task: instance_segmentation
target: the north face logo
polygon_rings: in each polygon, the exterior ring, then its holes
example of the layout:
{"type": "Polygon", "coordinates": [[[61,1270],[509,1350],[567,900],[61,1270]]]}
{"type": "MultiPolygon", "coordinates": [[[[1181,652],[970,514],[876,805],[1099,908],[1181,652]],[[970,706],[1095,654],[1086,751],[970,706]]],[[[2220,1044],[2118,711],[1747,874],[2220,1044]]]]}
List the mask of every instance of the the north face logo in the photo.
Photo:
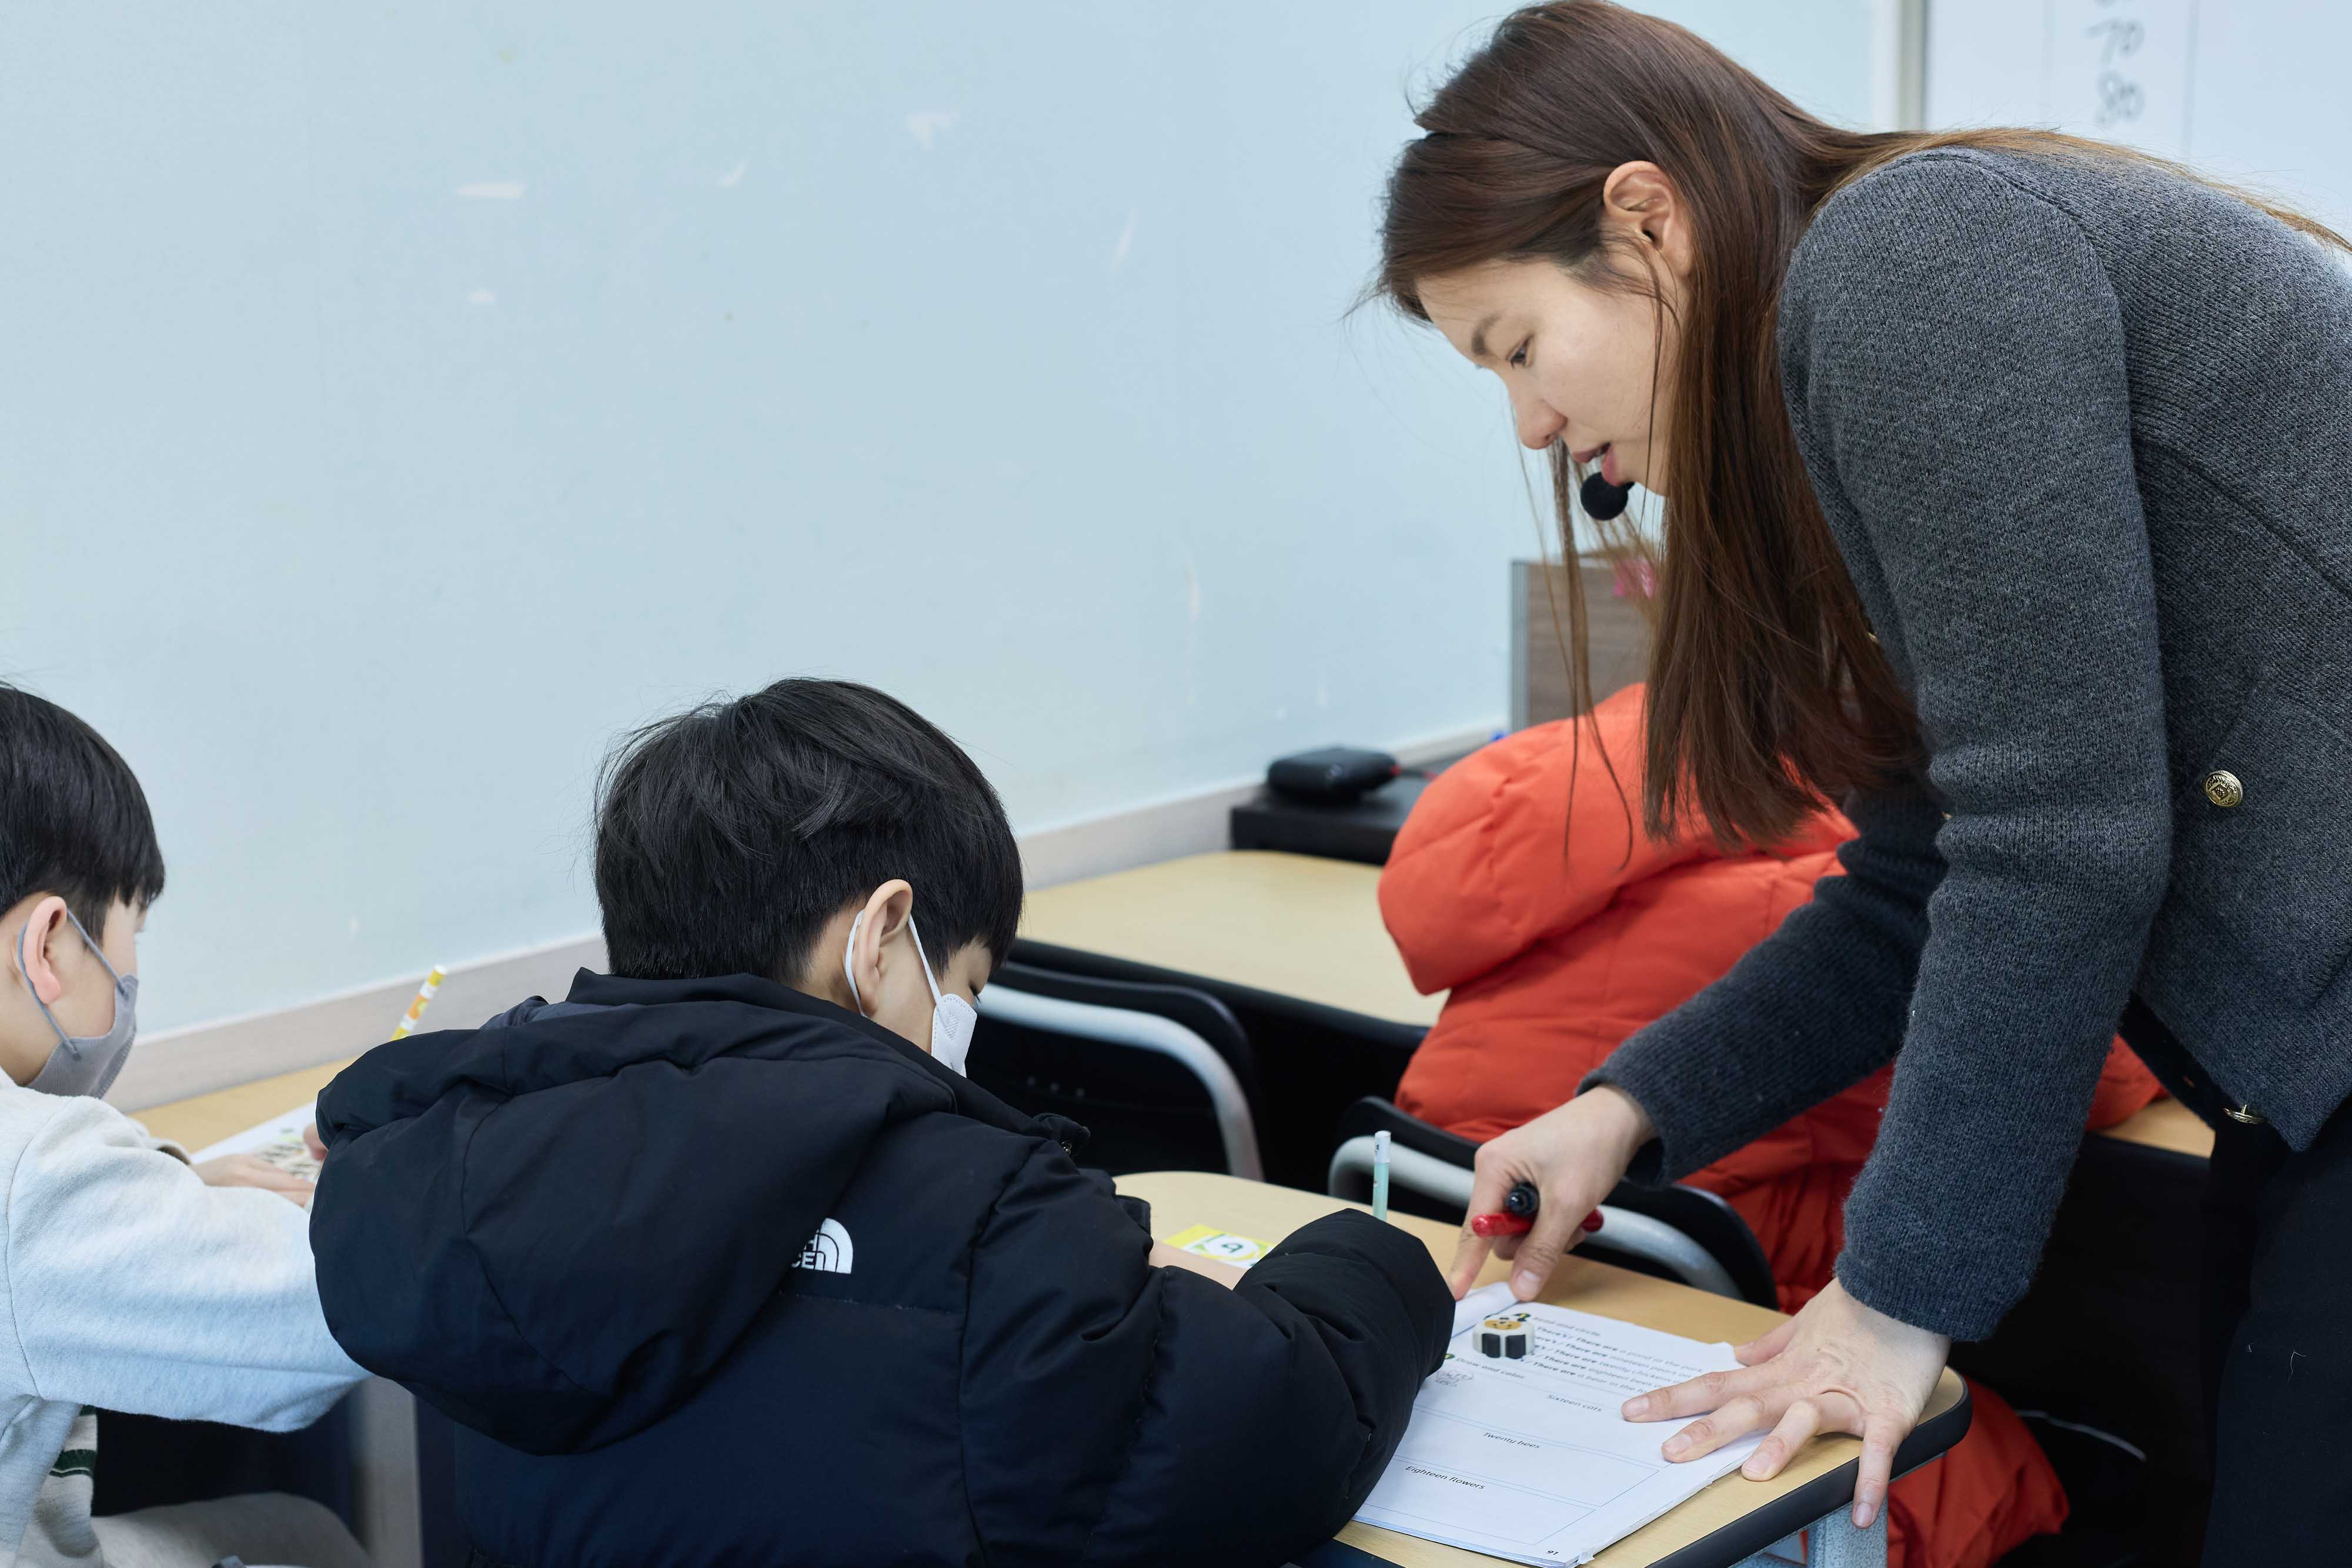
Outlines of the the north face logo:
{"type": "Polygon", "coordinates": [[[852,1272],[854,1249],[849,1232],[836,1220],[828,1217],[806,1244],[793,1266],[796,1268],[845,1274],[852,1272]]]}

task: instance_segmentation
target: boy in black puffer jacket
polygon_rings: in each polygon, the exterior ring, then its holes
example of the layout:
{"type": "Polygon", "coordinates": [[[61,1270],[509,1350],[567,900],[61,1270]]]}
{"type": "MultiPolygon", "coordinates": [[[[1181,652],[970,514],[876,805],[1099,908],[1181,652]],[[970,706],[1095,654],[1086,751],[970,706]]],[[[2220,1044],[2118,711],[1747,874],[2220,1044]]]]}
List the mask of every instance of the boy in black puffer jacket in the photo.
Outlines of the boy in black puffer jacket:
{"type": "Polygon", "coordinates": [[[596,878],[612,975],[581,973],[565,1002],[528,1001],[478,1030],[430,1033],[379,1048],[337,1078],[319,1103],[327,1159],[311,1222],[327,1322],[355,1361],[406,1385],[459,1422],[460,1507],[481,1553],[518,1565],[1280,1563],[1331,1534],[1357,1508],[1401,1439],[1418,1385],[1443,1357],[1453,1304],[1425,1249],[1408,1233],[1344,1212],[1298,1230],[1233,1288],[1169,1267],[1105,1181],[1072,1163],[1083,1129],[1016,1113],[961,1076],[976,995],[1011,946],[1022,901],[1019,857],[1000,803],[971,761],[939,730],[881,693],[836,682],[789,681],[642,730],[608,767],[597,821],[596,878]]]}

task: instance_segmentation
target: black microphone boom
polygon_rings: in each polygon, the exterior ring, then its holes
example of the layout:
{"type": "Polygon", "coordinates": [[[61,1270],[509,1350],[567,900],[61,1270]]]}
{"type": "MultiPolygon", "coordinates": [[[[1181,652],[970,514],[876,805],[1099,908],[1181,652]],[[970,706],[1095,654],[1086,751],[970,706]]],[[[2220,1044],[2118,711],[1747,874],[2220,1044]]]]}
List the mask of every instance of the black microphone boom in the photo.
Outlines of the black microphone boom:
{"type": "Polygon", "coordinates": [[[1582,508],[1591,518],[1599,521],[1612,520],[1622,515],[1628,508],[1633,482],[1621,486],[1610,485],[1599,472],[1587,475],[1580,486],[1580,499],[1582,508]]]}

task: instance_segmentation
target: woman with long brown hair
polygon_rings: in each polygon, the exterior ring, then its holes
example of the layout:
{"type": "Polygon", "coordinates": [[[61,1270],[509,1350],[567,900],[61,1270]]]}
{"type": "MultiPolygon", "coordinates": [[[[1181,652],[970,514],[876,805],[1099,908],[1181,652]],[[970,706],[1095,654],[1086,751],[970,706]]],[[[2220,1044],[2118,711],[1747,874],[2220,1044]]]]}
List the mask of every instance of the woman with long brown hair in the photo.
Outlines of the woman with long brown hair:
{"type": "MultiPolygon", "coordinates": [[[[1544,1218],[1516,1251],[1515,1290],[1538,1291],[1587,1210],[1620,1179],[1673,1180],[1894,1060],[1895,1084],[1876,1151],[1853,1195],[1836,1281],[1790,1323],[1740,1352],[1746,1368],[1629,1401],[1633,1418],[1693,1421],[1664,1444],[1678,1459],[1769,1429],[1748,1473],[1772,1474],[1817,1430],[1864,1437],[1854,1522],[1867,1527],[1952,1341],[1987,1335],[2031,1281],[2110,1036],[2119,1029],[2175,1092],[2215,1124],[2212,1338],[2220,1428],[2208,1563],[2332,1561],[2352,1522],[2352,1474],[2335,1441],[2352,1398],[2352,298],[2329,230],[2152,159],[2049,133],[1859,134],[1822,123],[1682,28],[1595,0],[1563,0],[1515,13],[1426,106],[1389,186],[1379,290],[1505,382],[1522,443],[1549,454],[1567,545],[1580,493],[1605,517],[1635,484],[1661,498],[1655,536],[1602,525],[1615,545],[1659,552],[1642,815],[1654,834],[1696,817],[1725,841],[1769,846],[1822,801],[1839,801],[1863,831],[1813,899],[1719,983],[1622,1045],[1572,1101],[1481,1149],[1473,1213],[1534,1181],[1544,1218]]],[[[1490,1246],[1465,1230],[1453,1274],[1459,1293],[1490,1246]]]]}

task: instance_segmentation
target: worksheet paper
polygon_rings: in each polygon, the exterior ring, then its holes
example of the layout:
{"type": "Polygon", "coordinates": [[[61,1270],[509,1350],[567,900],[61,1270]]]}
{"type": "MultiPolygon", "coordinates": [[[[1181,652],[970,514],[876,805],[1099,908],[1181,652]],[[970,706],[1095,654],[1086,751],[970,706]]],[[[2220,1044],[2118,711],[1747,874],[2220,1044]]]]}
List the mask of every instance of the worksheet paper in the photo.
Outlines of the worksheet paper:
{"type": "Polygon", "coordinates": [[[1458,1305],[1446,1361],[1423,1385],[1402,1445],[1356,1518],[1364,1523],[1533,1564],[1580,1564],[1738,1467],[1762,1438],[1759,1433],[1687,1464],[1670,1464],[1661,1457],[1660,1445],[1685,1422],[1630,1423],[1617,1414],[1625,1397],[1738,1365],[1728,1344],[1711,1344],[1554,1306],[1517,1302],[1500,1281],[1473,1293],[1458,1305]]]}
{"type": "Polygon", "coordinates": [[[198,1164],[224,1155],[247,1153],[290,1173],[315,1182],[319,1173],[318,1162],[311,1157],[302,1135],[305,1128],[315,1120],[315,1103],[306,1104],[271,1121],[251,1128],[202,1149],[191,1156],[198,1164]]]}

